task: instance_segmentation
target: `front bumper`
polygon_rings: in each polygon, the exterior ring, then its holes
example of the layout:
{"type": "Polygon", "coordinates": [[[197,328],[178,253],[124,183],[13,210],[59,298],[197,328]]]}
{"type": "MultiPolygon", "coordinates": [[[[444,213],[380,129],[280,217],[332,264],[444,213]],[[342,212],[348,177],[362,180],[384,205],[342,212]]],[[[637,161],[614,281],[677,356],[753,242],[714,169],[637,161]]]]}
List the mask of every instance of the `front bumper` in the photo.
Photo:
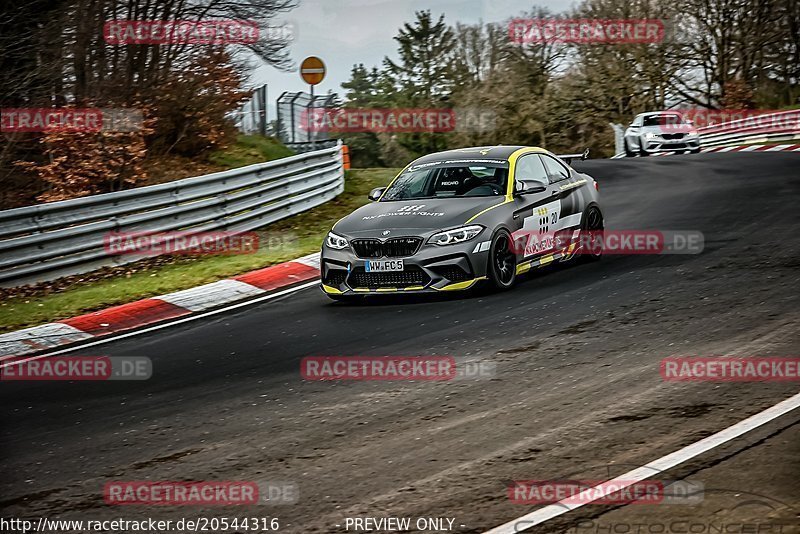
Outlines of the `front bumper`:
{"type": "Polygon", "coordinates": [[[351,248],[338,250],[323,246],[320,267],[322,279],[321,288],[328,295],[360,295],[392,293],[432,293],[468,289],[485,278],[488,261],[489,241],[483,240],[483,233],[469,241],[452,245],[438,246],[424,243],[416,253],[410,256],[389,259],[403,259],[405,270],[393,272],[367,272],[364,265],[371,259],[386,259],[388,258],[359,258],[351,248]]]}
{"type": "Polygon", "coordinates": [[[691,150],[696,150],[700,148],[700,141],[698,136],[679,139],[664,139],[660,137],[642,140],[642,145],[647,153],[668,152],[691,150]]]}

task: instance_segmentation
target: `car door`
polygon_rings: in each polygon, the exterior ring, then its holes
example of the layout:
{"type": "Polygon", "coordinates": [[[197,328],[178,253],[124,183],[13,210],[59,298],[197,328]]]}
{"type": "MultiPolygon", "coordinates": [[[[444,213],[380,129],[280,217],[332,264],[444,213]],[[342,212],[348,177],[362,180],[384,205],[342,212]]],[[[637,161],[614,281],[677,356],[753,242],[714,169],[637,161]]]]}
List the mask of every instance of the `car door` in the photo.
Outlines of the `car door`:
{"type": "Polygon", "coordinates": [[[551,181],[543,161],[537,153],[522,155],[516,162],[514,174],[514,186],[517,191],[520,183],[526,186],[527,191],[523,192],[515,192],[513,217],[515,229],[512,236],[519,259],[528,259],[551,251],[554,246],[551,226],[560,219],[560,187],[551,181]]]}
{"type": "Polygon", "coordinates": [[[550,184],[555,189],[550,198],[558,204],[558,209],[553,208],[552,212],[558,214],[551,217],[549,228],[550,232],[565,232],[569,234],[568,230],[579,229],[583,213],[590,200],[590,196],[587,192],[588,182],[586,178],[577,173],[557,158],[546,154],[541,154],[540,157],[545,167],[550,184]]]}

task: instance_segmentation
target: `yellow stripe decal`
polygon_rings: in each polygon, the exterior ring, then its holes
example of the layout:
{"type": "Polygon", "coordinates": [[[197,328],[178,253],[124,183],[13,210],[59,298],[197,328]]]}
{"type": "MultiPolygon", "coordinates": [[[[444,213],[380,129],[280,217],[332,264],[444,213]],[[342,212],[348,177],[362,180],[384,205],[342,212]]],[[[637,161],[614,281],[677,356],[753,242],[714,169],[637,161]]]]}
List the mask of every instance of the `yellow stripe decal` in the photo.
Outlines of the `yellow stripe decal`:
{"type": "Polygon", "coordinates": [[[409,286],[405,288],[406,291],[423,290],[424,288],[424,286],[409,286]]]}
{"type": "Polygon", "coordinates": [[[561,253],[551,253],[540,258],[524,262],[517,265],[516,272],[518,274],[522,274],[529,271],[534,267],[541,267],[553,262],[554,261],[562,258],[565,255],[561,253]]]}
{"type": "Polygon", "coordinates": [[[582,179],[575,182],[573,182],[559,186],[562,191],[581,186],[587,183],[587,179],[582,179]]]}
{"type": "Polygon", "coordinates": [[[442,291],[461,290],[466,289],[473,285],[477,282],[481,280],[486,279],[486,277],[479,277],[474,279],[456,283],[450,284],[441,288],[436,289],[442,291]]]}
{"type": "Polygon", "coordinates": [[[523,155],[531,153],[546,153],[546,150],[536,147],[527,147],[516,150],[508,157],[509,165],[509,175],[505,201],[485,209],[468,219],[465,224],[472,222],[476,218],[490,210],[510,202],[514,201],[513,192],[514,181],[513,178],[517,159],[523,155]]]}
{"type": "Polygon", "coordinates": [[[507,201],[513,201],[514,181],[514,174],[517,160],[522,156],[531,153],[546,153],[545,150],[538,147],[526,147],[517,150],[510,155],[508,159],[509,163],[509,168],[508,183],[506,195],[507,201]]]}
{"type": "Polygon", "coordinates": [[[323,287],[324,292],[332,294],[343,294],[341,293],[343,292],[336,288],[322,284],[322,289],[323,287]]]}
{"type": "Polygon", "coordinates": [[[531,268],[531,262],[527,262],[517,265],[516,272],[516,274],[522,274],[529,271],[531,268]]]}
{"type": "Polygon", "coordinates": [[[471,222],[478,217],[483,214],[495,208],[503,205],[507,203],[513,201],[508,199],[507,199],[502,202],[493,206],[491,206],[481,211],[468,219],[465,223],[466,224],[471,222]]]}
{"type": "Polygon", "coordinates": [[[347,216],[343,217],[338,220],[334,224],[331,228],[331,230],[333,230],[339,222],[345,218],[347,216]]]}
{"type": "Polygon", "coordinates": [[[390,188],[400,175],[404,172],[409,168],[411,164],[409,164],[403,168],[390,182],[386,187],[384,191],[381,195],[378,200],[379,201],[382,199],[385,194],[386,190],[390,188]]]}

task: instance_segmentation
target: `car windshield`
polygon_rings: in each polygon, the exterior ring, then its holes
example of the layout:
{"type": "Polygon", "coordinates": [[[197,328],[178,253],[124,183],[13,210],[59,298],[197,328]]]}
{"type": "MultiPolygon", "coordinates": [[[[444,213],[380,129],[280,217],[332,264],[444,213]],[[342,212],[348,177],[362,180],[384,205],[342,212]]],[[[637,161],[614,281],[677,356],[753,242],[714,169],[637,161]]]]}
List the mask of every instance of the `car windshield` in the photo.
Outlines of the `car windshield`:
{"type": "Polygon", "coordinates": [[[499,196],[505,194],[508,176],[508,163],[504,161],[495,161],[479,162],[436,162],[411,166],[396,179],[386,190],[380,201],[387,201],[432,198],[499,196]]]}
{"type": "Polygon", "coordinates": [[[685,123],[681,115],[673,114],[660,114],[658,115],[651,115],[643,118],[643,126],[658,126],[677,125],[685,123]]]}

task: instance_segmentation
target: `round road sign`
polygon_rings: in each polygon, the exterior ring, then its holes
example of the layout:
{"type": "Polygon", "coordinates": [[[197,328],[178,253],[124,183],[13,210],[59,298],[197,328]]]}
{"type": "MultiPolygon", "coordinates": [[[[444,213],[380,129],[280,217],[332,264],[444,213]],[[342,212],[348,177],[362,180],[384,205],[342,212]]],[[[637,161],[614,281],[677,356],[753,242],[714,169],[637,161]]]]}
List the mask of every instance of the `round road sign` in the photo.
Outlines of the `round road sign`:
{"type": "Polygon", "coordinates": [[[303,60],[300,69],[301,77],[310,85],[318,85],[324,78],[326,73],[326,69],[324,64],[320,58],[314,56],[310,56],[303,60]]]}

